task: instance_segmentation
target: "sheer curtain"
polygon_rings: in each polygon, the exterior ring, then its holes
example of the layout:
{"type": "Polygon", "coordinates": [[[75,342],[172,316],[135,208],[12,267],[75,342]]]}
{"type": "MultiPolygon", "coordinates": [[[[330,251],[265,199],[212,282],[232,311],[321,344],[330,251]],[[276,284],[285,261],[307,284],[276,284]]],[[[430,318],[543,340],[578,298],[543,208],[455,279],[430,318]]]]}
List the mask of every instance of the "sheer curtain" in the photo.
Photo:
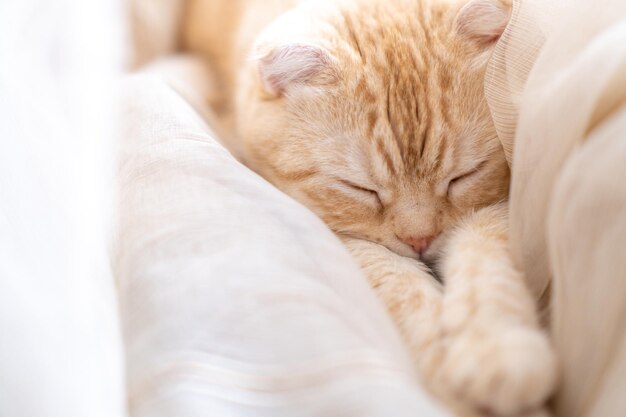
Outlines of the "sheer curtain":
{"type": "Polygon", "coordinates": [[[122,62],[121,40],[123,21],[119,3],[113,0],[50,0],[46,1],[21,0],[0,2],[0,165],[0,416],[118,417],[126,414],[122,348],[114,285],[108,264],[107,235],[111,202],[110,186],[113,164],[114,117],[113,110],[115,79],[122,62]]]}
{"type": "Polygon", "coordinates": [[[622,416],[626,407],[626,399],[620,394],[626,387],[626,187],[626,6],[625,0],[605,0],[598,2],[583,0],[519,0],[514,2],[512,20],[496,50],[487,75],[486,90],[500,137],[512,167],[511,214],[511,239],[514,258],[527,275],[530,286],[537,297],[551,302],[551,325],[555,344],[563,363],[563,386],[555,399],[559,417],[622,416]]]}

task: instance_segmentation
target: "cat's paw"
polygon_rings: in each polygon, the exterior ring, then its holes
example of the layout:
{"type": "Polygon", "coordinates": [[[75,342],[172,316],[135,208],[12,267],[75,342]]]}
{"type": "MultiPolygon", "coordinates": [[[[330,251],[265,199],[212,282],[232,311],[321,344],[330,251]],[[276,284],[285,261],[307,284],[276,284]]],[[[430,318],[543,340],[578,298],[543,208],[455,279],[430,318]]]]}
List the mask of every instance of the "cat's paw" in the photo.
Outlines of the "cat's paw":
{"type": "Polygon", "coordinates": [[[505,416],[532,415],[530,410],[539,410],[552,392],[556,382],[556,363],[554,355],[546,336],[537,329],[524,326],[508,327],[499,332],[490,329],[487,331],[479,326],[470,324],[462,330],[446,338],[446,352],[437,377],[441,386],[453,396],[478,410],[485,411],[488,415],[505,416]]]}

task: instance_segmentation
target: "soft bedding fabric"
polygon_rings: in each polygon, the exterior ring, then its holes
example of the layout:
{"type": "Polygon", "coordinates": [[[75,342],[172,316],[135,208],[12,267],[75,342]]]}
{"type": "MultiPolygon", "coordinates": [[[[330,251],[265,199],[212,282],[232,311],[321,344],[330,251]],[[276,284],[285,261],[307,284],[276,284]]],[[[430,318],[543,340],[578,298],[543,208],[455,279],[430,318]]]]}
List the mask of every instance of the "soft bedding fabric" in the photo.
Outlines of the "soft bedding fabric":
{"type": "MultiPolygon", "coordinates": [[[[388,317],[344,247],[317,217],[235,161],[217,142],[199,115],[164,80],[196,63],[182,60],[130,78],[125,82],[122,110],[125,120],[120,166],[120,220],[115,262],[122,307],[127,356],[130,411],[134,417],[175,416],[324,416],[361,417],[446,416],[415,383],[407,356],[388,317]],[[154,75],[166,68],[166,75],[154,75]]],[[[193,91],[176,84],[177,90],[193,91]]]]}

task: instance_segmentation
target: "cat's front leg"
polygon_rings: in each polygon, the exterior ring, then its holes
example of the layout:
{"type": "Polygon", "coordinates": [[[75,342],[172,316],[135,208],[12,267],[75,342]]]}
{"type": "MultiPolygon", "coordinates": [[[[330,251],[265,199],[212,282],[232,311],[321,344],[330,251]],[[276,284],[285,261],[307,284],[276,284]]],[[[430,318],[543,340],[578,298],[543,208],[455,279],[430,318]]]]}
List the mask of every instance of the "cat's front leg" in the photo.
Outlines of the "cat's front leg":
{"type": "Polygon", "coordinates": [[[442,318],[442,343],[446,352],[436,379],[454,395],[481,409],[486,409],[503,416],[515,415],[540,406],[554,390],[556,379],[556,362],[547,337],[540,328],[533,299],[524,282],[523,276],[513,265],[508,252],[508,228],[506,205],[497,205],[480,210],[469,217],[461,226],[451,233],[441,260],[440,271],[445,283],[442,318]]]}
{"type": "Polygon", "coordinates": [[[437,345],[440,337],[438,324],[440,319],[442,298],[442,289],[440,285],[421,262],[400,256],[380,245],[367,241],[356,239],[344,239],[344,242],[365,273],[377,295],[383,302],[406,343],[419,373],[423,380],[428,381],[436,364],[440,359],[440,350],[437,345]]]}

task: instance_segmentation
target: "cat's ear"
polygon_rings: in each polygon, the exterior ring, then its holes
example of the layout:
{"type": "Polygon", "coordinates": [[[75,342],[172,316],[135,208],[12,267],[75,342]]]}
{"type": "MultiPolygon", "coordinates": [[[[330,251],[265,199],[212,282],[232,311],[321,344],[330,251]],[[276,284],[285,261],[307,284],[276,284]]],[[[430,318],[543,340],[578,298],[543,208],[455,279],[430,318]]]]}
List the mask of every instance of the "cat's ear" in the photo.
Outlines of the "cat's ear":
{"type": "Polygon", "coordinates": [[[470,0],[466,5],[462,7],[456,18],[455,23],[456,29],[458,34],[464,37],[475,41],[486,46],[493,44],[501,37],[508,23],[510,16],[510,6],[503,2],[507,0],[470,0]]]}
{"type": "Polygon", "coordinates": [[[258,54],[255,58],[258,63],[258,70],[261,82],[265,90],[271,95],[280,96],[291,86],[298,85],[323,85],[336,80],[337,74],[334,59],[324,48],[315,45],[299,43],[292,43],[275,47],[258,54]]]}

